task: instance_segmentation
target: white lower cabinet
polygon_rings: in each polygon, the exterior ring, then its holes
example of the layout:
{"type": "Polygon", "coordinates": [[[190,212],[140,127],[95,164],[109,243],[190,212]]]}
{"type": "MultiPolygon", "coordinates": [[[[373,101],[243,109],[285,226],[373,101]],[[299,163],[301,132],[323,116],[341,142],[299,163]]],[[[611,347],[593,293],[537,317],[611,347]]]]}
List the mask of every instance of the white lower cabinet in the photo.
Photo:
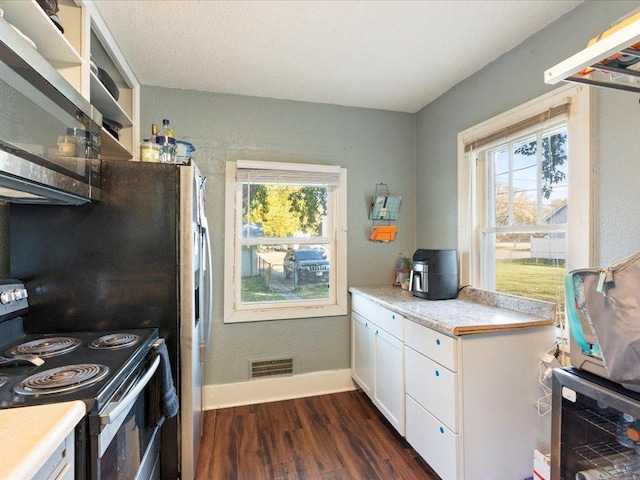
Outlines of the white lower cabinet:
{"type": "Polygon", "coordinates": [[[374,388],[373,401],[387,419],[400,433],[404,435],[404,417],[405,409],[403,365],[403,342],[376,326],[374,336],[375,355],[374,368],[374,388]]]}
{"type": "Polygon", "coordinates": [[[74,471],[74,432],[71,432],[63,442],[58,446],[54,452],[36,474],[32,480],[72,480],[75,478],[74,471]]]}
{"type": "Polygon", "coordinates": [[[406,400],[406,438],[416,451],[442,479],[452,479],[459,478],[458,471],[458,435],[451,430],[416,402],[411,396],[407,395],[406,400]]]}
{"type": "Polygon", "coordinates": [[[555,331],[552,325],[489,331],[479,331],[464,335],[449,335],[408,319],[361,295],[353,294],[352,302],[352,377],[387,419],[443,480],[508,480],[528,478],[531,474],[533,453],[536,449],[550,451],[550,416],[539,417],[533,403],[544,394],[538,382],[540,357],[555,343],[555,331]]]}
{"type": "Polygon", "coordinates": [[[374,326],[356,313],[352,311],[352,377],[368,396],[372,397],[374,374],[374,326]]]}
{"type": "Polygon", "coordinates": [[[554,341],[553,327],[515,329],[501,332],[481,333],[452,337],[409,320],[405,320],[406,439],[443,480],[507,480],[527,478],[531,475],[533,450],[541,447],[540,439],[550,439],[550,423],[537,414],[533,402],[542,395],[537,380],[539,359],[554,341]]]}
{"type": "Polygon", "coordinates": [[[355,295],[352,300],[352,378],[371,399],[374,404],[401,435],[404,435],[405,427],[404,351],[402,337],[403,317],[373,302],[355,295]]]}

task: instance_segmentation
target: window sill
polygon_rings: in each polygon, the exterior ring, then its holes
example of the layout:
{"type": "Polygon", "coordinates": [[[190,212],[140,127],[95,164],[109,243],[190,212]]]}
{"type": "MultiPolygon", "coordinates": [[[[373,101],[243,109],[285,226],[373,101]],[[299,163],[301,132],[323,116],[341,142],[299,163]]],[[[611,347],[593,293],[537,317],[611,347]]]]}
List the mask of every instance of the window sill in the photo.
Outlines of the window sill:
{"type": "Polygon", "coordinates": [[[298,306],[287,308],[275,308],[271,306],[268,308],[254,308],[243,310],[236,310],[229,312],[225,312],[224,319],[224,323],[237,323],[263,321],[296,319],[341,316],[346,316],[348,312],[346,302],[346,294],[345,301],[336,305],[318,306],[298,306]]]}

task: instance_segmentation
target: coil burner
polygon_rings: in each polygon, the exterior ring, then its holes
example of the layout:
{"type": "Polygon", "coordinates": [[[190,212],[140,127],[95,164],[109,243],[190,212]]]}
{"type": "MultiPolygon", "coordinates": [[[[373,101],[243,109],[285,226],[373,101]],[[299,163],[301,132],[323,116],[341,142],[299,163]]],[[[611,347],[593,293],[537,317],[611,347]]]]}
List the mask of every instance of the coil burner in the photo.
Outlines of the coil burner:
{"type": "Polygon", "coordinates": [[[0,387],[4,386],[8,381],[9,380],[8,377],[4,376],[0,376],[0,387]]]}
{"type": "Polygon", "coordinates": [[[11,356],[28,354],[35,355],[42,358],[50,357],[67,353],[73,350],[79,346],[81,342],[78,339],[69,337],[54,337],[50,338],[43,338],[24,343],[14,347],[8,352],[11,356]]]}
{"type": "Polygon", "coordinates": [[[138,335],[130,333],[116,333],[102,336],[92,341],[89,347],[93,349],[110,349],[110,350],[130,347],[138,343],[140,337],[138,335]]]}
{"type": "Polygon", "coordinates": [[[73,392],[85,387],[92,385],[105,377],[109,371],[108,367],[98,364],[76,364],[55,368],[37,373],[28,377],[21,382],[14,389],[17,394],[26,395],[44,395],[73,392]]]}

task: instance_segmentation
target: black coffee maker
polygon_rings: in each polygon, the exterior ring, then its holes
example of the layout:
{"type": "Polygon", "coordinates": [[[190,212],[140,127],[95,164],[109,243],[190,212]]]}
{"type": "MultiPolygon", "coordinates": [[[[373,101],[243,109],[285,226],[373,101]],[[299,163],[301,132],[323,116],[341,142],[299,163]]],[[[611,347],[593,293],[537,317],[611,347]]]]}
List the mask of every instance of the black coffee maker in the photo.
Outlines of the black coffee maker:
{"type": "Polygon", "coordinates": [[[413,267],[410,276],[409,289],[414,296],[432,300],[452,299],[457,298],[458,290],[458,275],[457,252],[455,249],[417,249],[413,256],[413,267]]]}

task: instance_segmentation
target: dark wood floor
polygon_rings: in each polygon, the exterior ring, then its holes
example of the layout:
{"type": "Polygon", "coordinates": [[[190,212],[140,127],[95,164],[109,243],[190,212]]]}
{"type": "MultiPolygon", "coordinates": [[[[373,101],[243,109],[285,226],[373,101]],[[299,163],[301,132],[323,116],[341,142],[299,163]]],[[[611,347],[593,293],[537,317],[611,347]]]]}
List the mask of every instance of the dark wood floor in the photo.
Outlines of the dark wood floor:
{"type": "Polygon", "coordinates": [[[387,422],[360,390],[342,393],[210,411],[205,414],[205,426],[196,480],[388,480],[394,479],[413,480],[439,480],[437,476],[409,445],[387,422]]]}

